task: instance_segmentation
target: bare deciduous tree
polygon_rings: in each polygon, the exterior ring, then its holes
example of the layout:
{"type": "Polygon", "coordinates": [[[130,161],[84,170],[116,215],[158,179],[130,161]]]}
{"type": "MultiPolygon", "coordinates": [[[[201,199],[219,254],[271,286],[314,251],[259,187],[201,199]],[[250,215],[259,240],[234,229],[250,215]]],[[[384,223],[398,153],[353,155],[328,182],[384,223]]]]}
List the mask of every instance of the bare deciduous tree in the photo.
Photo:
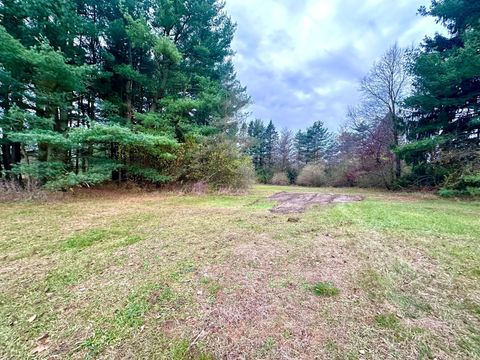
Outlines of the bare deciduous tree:
{"type": "Polygon", "coordinates": [[[280,171],[287,171],[291,167],[294,157],[294,135],[292,131],[286,128],[281,131],[277,151],[278,153],[277,159],[278,163],[277,165],[280,171]]]}
{"type": "MultiPolygon", "coordinates": [[[[370,112],[376,113],[371,120],[375,121],[386,118],[390,124],[395,146],[399,145],[401,141],[402,131],[401,104],[408,94],[410,85],[409,77],[407,69],[407,65],[409,50],[400,48],[396,43],[385,53],[379,61],[375,63],[369,73],[361,82],[361,91],[363,95],[363,102],[362,107],[370,112]]],[[[394,169],[396,178],[401,177],[401,159],[396,155],[394,169]]]]}

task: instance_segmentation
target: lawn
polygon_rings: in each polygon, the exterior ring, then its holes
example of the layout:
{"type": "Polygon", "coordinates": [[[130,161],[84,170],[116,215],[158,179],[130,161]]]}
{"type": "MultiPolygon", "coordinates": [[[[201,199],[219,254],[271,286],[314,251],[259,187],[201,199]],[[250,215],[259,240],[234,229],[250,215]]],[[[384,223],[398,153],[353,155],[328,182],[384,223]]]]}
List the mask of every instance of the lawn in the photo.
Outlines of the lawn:
{"type": "Polygon", "coordinates": [[[432,195],[383,193],[372,191],[292,188],[287,191],[317,191],[364,195],[365,201],[315,207],[302,214],[274,214],[269,211],[275,204],[266,198],[287,188],[257,185],[249,195],[232,196],[126,192],[95,191],[48,203],[0,203],[0,359],[71,358],[239,359],[480,359],[480,203],[439,199],[432,195]]]}

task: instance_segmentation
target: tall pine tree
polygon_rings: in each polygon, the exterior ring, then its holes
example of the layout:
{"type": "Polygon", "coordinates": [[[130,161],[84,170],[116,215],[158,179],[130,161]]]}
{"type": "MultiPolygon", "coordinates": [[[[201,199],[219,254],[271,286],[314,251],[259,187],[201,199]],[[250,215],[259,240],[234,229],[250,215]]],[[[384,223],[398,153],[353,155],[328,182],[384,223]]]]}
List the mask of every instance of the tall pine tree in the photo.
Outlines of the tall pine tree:
{"type": "Polygon", "coordinates": [[[411,142],[398,151],[413,167],[412,180],[418,184],[437,185],[447,180],[445,185],[466,193],[480,187],[480,74],[480,8],[477,1],[459,0],[433,1],[430,9],[422,8],[421,13],[426,16],[434,16],[449,29],[449,36],[437,35],[426,40],[421,51],[416,58],[413,67],[415,78],[415,93],[406,101],[413,112],[408,124],[408,138],[411,142]]]}
{"type": "Polygon", "coordinates": [[[110,179],[122,181],[127,179],[160,183],[175,177],[179,163],[174,161],[177,154],[184,154],[184,144],[221,132],[235,134],[237,114],[250,100],[236,78],[231,59],[233,53],[230,45],[236,28],[224,10],[224,3],[214,0],[143,0],[139,1],[127,0],[30,0],[20,1],[7,0],[0,3],[0,92],[2,99],[0,106],[1,149],[0,176],[36,178],[51,188],[65,188],[77,185],[90,185],[110,179]]]}

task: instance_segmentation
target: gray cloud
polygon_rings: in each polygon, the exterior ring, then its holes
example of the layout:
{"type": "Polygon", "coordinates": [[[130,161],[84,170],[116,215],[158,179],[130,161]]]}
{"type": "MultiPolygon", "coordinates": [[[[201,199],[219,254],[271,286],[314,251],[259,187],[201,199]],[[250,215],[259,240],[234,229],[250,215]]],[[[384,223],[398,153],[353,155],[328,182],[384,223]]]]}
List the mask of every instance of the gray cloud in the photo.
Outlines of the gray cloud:
{"type": "Polygon", "coordinates": [[[237,33],[233,46],[237,54],[235,62],[239,78],[247,87],[254,102],[250,109],[252,116],[274,121],[277,126],[295,129],[303,128],[318,120],[322,120],[333,130],[338,129],[344,121],[347,107],[358,102],[358,82],[369,69],[372,63],[391,45],[397,41],[403,46],[417,44],[427,35],[431,35],[440,28],[433,20],[415,15],[419,6],[427,4],[430,0],[399,0],[395,1],[377,0],[289,0],[280,1],[270,0],[227,0],[227,10],[238,25],[237,33]]]}

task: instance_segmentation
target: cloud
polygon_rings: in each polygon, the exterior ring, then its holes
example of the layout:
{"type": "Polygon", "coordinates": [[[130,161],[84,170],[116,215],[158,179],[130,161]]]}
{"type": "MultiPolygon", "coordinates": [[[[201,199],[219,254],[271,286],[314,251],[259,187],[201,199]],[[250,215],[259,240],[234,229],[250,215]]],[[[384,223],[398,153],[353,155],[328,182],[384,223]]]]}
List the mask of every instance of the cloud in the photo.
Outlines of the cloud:
{"type": "Polygon", "coordinates": [[[347,107],[358,102],[358,82],[368,71],[372,63],[397,41],[402,46],[418,45],[426,35],[432,35],[441,28],[433,19],[420,17],[415,14],[419,6],[428,4],[429,0],[399,0],[395,1],[377,0],[285,0],[281,1],[269,0],[227,0],[227,10],[239,27],[232,47],[236,52],[235,63],[239,79],[247,86],[254,103],[250,109],[252,116],[274,121],[277,126],[295,129],[303,128],[318,120],[322,120],[333,130],[338,129],[344,121],[347,107]]]}

